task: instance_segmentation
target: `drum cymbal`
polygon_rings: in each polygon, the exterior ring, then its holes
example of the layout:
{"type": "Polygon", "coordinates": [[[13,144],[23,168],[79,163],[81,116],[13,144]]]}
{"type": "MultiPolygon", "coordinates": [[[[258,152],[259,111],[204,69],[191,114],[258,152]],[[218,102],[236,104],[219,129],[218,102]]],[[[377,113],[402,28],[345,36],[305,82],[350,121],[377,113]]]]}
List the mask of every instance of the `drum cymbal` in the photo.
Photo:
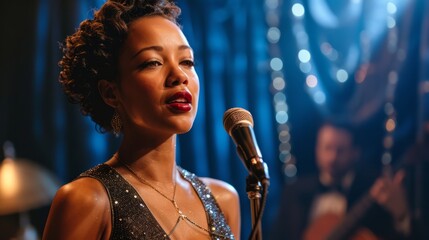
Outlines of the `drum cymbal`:
{"type": "Polygon", "coordinates": [[[9,158],[5,158],[0,164],[0,215],[22,212],[50,204],[50,203],[59,187],[59,183],[49,171],[29,160],[25,159],[9,158]]]}

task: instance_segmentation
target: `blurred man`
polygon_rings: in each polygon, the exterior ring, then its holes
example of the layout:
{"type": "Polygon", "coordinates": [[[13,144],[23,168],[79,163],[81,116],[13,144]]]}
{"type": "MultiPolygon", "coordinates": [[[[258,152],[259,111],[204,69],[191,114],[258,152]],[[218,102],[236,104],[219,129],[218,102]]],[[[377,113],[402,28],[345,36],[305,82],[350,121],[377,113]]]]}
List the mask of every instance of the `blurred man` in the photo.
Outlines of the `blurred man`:
{"type": "Polygon", "coordinates": [[[280,204],[280,208],[277,219],[275,219],[270,239],[296,240],[307,239],[311,240],[324,239],[347,239],[352,236],[381,237],[388,239],[404,239],[409,231],[409,216],[405,193],[401,183],[405,173],[401,171],[394,176],[387,174],[377,178],[377,172],[373,169],[359,169],[358,161],[360,156],[360,150],[356,143],[354,129],[350,126],[343,124],[328,122],[320,127],[317,136],[315,149],[316,161],[319,171],[317,175],[300,178],[292,184],[285,186],[280,204]]]}

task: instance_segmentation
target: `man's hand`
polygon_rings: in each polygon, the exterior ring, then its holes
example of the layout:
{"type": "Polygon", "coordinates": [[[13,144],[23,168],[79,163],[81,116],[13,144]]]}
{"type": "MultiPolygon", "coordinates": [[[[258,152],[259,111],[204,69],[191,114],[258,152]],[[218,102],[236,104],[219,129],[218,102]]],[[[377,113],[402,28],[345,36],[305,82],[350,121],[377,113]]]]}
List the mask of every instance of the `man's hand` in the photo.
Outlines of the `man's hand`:
{"type": "Polygon", "coordinates": [[[409,232],[410,224],[410,215],[408,207],[408,202],[406,194],[406,190],[402,183],[405,176],[405,170],[399,170],[393,177],[390,171],[386,171],[382,176],[377,179],[373,185],[370,190],[370,194],[376,202],[390,212],[393,217],[398,231],[405,233],[409,232]]]}

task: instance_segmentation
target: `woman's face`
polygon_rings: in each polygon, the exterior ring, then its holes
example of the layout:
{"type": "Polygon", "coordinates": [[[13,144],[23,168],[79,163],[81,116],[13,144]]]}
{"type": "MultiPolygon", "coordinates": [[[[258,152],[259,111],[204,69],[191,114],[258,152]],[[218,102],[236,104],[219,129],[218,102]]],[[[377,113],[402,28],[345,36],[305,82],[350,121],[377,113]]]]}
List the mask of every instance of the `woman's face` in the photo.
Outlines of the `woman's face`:
{"type": "Polygon", "coordinates": [[[162,133],[171,134],[188,132],[192,126],[197,112],[199,91],[199,80],[194,68],[194,56],[187,40],[178,26],[167,19],[159,16],[153,16],[139,18],[130,24],[128,36],[124,43],[119,56],[119,77],[120,87],[116,90],[119,97],[119,110],[124,124],[124,133],[137,131],[162,133]]]}

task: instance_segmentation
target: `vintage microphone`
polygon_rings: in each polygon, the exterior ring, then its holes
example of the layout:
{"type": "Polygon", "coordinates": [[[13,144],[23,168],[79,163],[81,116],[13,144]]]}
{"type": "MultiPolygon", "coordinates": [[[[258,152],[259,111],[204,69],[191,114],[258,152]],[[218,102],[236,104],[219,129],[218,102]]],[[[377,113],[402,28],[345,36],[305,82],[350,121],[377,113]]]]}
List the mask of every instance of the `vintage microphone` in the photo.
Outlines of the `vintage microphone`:
{"type": "Polygon", "coordinates": [[[269,177],[267,164],[263,161],[261,152],[260,152],[253,129],[253,119],[251,114],[247,110],[240,108],[230,108],[224,114],[223,121],[224,127],[227,132],[232,138],[237,148],[238,155],[242,161],[249,173],[249,175],[246,180],[247,185],[246,190],[251,201],[252,223],[252,230],[249,239],[262,239],[261,220],[265,206],[269,183],[269,177]],[[262,185],[263,194],[261,196],[261,183],[262,185]]]}
{"type": "Polygon", "coordinates": [[[223,122],[225,129],[232,138],[235,143],[237,147],[237,152],[242,161],[250,174],[254,175],[259,181],[269,183],[269,178],[267,164],[263,162],[261,153],[257,143],[253,129],[253,119],[251,114],[247,110],[240,108],[231,108],[224,113],[223,122]]]}

